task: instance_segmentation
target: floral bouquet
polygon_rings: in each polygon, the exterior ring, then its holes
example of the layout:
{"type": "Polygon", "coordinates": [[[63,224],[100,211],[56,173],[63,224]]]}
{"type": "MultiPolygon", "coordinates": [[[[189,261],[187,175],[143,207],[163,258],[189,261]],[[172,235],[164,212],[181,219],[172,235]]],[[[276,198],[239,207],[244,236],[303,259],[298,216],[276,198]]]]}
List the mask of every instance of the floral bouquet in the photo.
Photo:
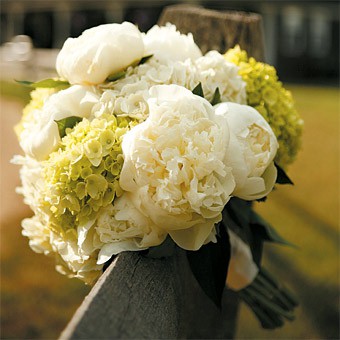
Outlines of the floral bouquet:
{"type": "Polygon", "coordinates": [[[284,317],[291,321],[296,301],[260,264],[263,241],[286,243],[273,228],[252,210],[252,201],[265,199],[276,184],[292,183],[283,170],[294,160],[299,147],[302,123],[294,107],[291,95],[279,82],[274,68],[250,58],[238,46],[223,55],[213,50],[203,56],[190,34],[180,34],[173,25],[155,26],[143,35],[133,23],[100,25],[85,31],[80,37],[67,39],[57,58],[56,68],[60,78],[22,83],[33,88],[31,102],[25,107],[22,119],[15,129],[25,156],[15,156],[13,162],[21,166],[22,187],[18,189],[35,215],[22,221],[23,233],[34,251],[55,257],[57,270],[66,275],[79,278],[90,284],[94,283],[114,256],[124,251],[141,251],[144,256],[165,256],[173,246],[186,250],[192,271],[205,291],[219,305],[224,286],[237,291],[258,317],[263,327],[274,328],[282,325],[284,317]],[[212,260],[207,266],[208,277],[201,274],[202,256],[212,260]],[[208,279],[214,285],[204,285],[208,279]]]}

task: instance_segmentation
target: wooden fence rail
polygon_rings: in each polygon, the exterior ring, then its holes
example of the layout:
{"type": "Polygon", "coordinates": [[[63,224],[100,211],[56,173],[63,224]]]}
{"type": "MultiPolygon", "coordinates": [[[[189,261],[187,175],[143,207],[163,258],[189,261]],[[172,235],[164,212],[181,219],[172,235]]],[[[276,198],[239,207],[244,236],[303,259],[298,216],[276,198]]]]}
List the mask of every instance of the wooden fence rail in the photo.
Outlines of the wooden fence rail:
{"type": "MultiPolygon", "coordinates": [[[[74,339],[169,338],[219,338],[230,339],[234,336],[238,304],[237,295],[225,289],[221,311],[214,305],[201,289],[192,274],[184,251],[177,248],[175,254],[170,257],[159,259],[148,258],[138,253],[130,252],[122,253],[115,259],[95,285],[61,335],[59,339],[74,339]]],[[[252,55],[259,59],[263,58],[263,40],[261,16],[254,14],[235,12],[219,12],[186,5],[166,7],[159,20],[160,25],[170,22],[176,25],[179,30],[184,33],[192,32],[195,40],[205,53],[208,49],[217,49],[222,52],[238,43],[252,55]]]]}

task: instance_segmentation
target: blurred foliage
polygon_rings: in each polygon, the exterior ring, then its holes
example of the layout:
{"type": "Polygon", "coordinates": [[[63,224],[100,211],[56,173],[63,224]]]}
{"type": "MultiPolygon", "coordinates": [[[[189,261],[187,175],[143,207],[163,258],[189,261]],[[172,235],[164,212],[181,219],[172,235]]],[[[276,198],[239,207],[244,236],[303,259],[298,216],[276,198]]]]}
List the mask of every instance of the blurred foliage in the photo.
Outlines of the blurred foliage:
{"type": "MultiPolygon", "coordinates": [[[[298,156],[296,161],[287,171],[295,186],[279,186],[277,190],[270,194],[267,202],[257,204],[257,211],[273,225],[288,240],[298,245],[299,249],[294,249],[282,246],[266,245],[264,259],[265,266],[298,295],[301,301],[296,320],[275,331],[267,331],[262,329],[253,315],[245,305],[241,306],[236,338],[245,339],[277,339],[282,338],[299,339],[327,339],[339,337],[338,293],[339,281],[338,217],[339,197],[339,89],[298,86],[290,86],[298,109],[305,122],[303,141],[303,149],[298,156]]],[[[83,283],[74,279],[70,280],[54,271],[54,260],[34,253],[29,248],[27,239],[20,237],[20,216],[16,215],[1,226],[1,338],[57,338],[89,290],[83,283]]],[[[10,88],[23,100],[27,100],[25,92],[16,86],[0,90],[2,95],[11,95],[10,88]]]]}
{"type": "Polygon", "coordinates": [[[23,104],[27,104],[30,100],[30,92],[33,89],[27,86],[24,86],[20,84],[12,82],[0,80],[0,96],[4,96],[10,98],[21,101],[23,104]]]}

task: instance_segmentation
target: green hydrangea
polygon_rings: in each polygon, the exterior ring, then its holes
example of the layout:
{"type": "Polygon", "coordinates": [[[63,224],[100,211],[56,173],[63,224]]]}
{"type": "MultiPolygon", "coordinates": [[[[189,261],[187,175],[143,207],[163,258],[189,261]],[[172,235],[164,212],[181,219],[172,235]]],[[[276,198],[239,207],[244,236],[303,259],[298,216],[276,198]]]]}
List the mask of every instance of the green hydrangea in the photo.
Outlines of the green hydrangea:
{"type": "Polygon", "coordinates": [[[246,83],[247,99],[248,104],[256,109],[266,120],[270,125],[276,136],[279,144],[279,148],[275,160],[278,165],[285,168],[295,160],[297,153],[301,146],[301,139],[303,127],[303,121],[295,108],[291,92],[284,88],[278,78],[276,71],[274,67],[264,63],[258,62],[252,57],[248,58],[246,51],[242,50],[237,46],[227,51],[225,57],[228,61],[236,64],[239,68],[239,73],[246,83]]]}
{"type": "Polygon", "coordinates": [[[66,130],[66,136],[62,139],[60,148],[55,152],[51,154],[48,160],[44,162],[44,172],[46,205],[45,210],[50,216],[50,228],[57,233],[62,234],[78,227],[87,225],[95,220],[100,209],[111,204],[115,197],[121,195],[122,191],[119,185],[119,177],[123,162],[123,157],[121,148],[122,136],[136,123],[128,118],[116,117],[112,115],[104,115],[91,121],[84,119],[73,128],[66,130]]]}

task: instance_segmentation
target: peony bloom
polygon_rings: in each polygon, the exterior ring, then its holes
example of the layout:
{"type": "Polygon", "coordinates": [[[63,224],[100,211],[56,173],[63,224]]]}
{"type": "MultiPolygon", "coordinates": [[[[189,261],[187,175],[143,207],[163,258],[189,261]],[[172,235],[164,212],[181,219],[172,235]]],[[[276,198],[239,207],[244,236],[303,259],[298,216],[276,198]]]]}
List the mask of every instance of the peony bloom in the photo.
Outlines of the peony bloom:
{"type": "Polygon", "coordinates": [[[265,120],[256,110],[249,106],[232,103],[222,103],[215,106],[215,111],[218,116],[224,117],[229,126],[230,132],[230,139],[225,161],[226,165],[231,166],[236,183],[236,187],[232,195],[247,200],[253,200],[265,197],[272,189],[275,183],[277,174],[273,161],[277,151],[278,145],[276,138],[268,123],[265,120]]]}
{"type": "Polygon", "coordinates": [[[25,153],[38,160],[44,160],[56,149],[60,141],[58,126],[55,121],[63,119],[72,116],[87,117],[91,114],[92,106],[100,99],[93,91],[91,87],[76,85],[67,89],[51,95],[46,101],[41,110],[34,111],[34,120],[31,122],[26,122],[20,135],[20,144],[25,153]]]}
{"type": "Polygon", "coordinates": [[[61,77],[66,79],[72,84],[81,84],[90,85],[102,83],[111,75],[123,70],[133,63],[140,60],[144,54],[144,46],[141,34],[137,27],[131,23],[127,22],[120,24],[110,24],[102,25],[86,30],[77,38],[68,38],[64,44],[57,58],[56,65],[57,72],[61,77]]]}
{"type": "Polygon", "coordinates": [[[226,283],[229,288],[235,291],[238,291],[246,287],[254,280],[257,275],[259,270],[253,260],[251,251],[248,245],[239,238],[235,233],[228,229],[229,238],[231,247],[231,256],[228,268],[227,280],[226,283]]]}
{"type": "Polygon", "coordinates": [[[150,220],[135,207],[130,199],[128,192],[121,197],[116,199],[114,205],[111,205],[102,210],[97,222],[96,231],[100,240],[103,244],[98,255],[98,264],[102,264],[111,258],[111,256],[119,253],[123,251],[139,251],[154,246],[160,245],[166,238],[166,233],[155,225],[150,223],[150,220]]]}
{"type": "Polygon", "coordinates": [[[156,25],[150,29],[147,33],[143,35],[143,39],[145,46],[145,55],[153,55],[160,60],[183,61],[190,59],[194,60],[202,56],[202,53],[194,41],[191,32],[187,35],[183,34],[176,30],[176,26],[168,23],[166,26],[160,27],[156,25]]]}
{"type": "Polygon", "coordinates": [[[129,192],[131,200],[136,208],[153,224],[168,233],[179,246],[185,249],[196,250],[200,248],[210,236],[215,224],[221,220],[221,212],[228,201],[235,185],[231,170],[223,162],[228,141],[228,129],[225,122],[216,122],[219,117],[214,114],[213,108],[209,102],[186,89],[176,85],[161,85],[152,87],[149,92],[149,116],[147,120],[133,128],[124,136],[122,146],[124,158],[124,162],[120,177],[120,185],[122,189],[129,192]]]}
{"type": "Polygon", "coordinates": [[[203,89],[204,96],[207,100],[212,101],[216,88],[218,88],[220,93],[222,102],[233,102],[241,104],[247,104],[246,89],[246,84],[238,73],[239,69],[236,65],[226,60],[223,55],[216,51],[210,51],[204,56],[195,61],[197,78],[197,83],[201,81],[203,89]]]}

